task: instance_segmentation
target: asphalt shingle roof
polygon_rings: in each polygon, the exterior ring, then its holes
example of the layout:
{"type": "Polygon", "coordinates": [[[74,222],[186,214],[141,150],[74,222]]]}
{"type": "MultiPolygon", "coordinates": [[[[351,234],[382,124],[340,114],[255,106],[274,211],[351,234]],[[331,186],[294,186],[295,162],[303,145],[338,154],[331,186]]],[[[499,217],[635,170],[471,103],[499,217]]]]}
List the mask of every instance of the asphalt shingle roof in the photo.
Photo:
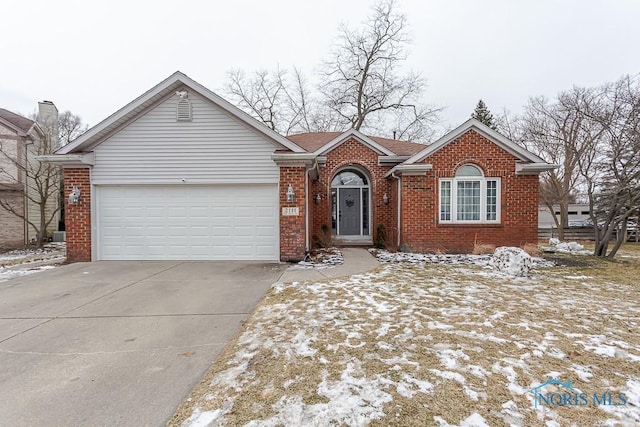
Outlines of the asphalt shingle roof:
{"type": "Polygon", "coordinates": [[[19,129],[26,133],[30,130],[34,123],[34,121],[5,109],[0,108],[0,118],[10,123],[19,129]]]}
{"type": "MultiPolygon", "coordinates": [[[[332,140],[341,135],[341,132],[314,132],[310,133],[305,133],[290,135],[286,137],[299,146],[310,152],[315,151],[332,140]]],[[[372,136],[368,137],[398,155],[403,156],[409,156],[414,154],[425,148],[425,145],[408,141],[404,141],[372,136]]]]}

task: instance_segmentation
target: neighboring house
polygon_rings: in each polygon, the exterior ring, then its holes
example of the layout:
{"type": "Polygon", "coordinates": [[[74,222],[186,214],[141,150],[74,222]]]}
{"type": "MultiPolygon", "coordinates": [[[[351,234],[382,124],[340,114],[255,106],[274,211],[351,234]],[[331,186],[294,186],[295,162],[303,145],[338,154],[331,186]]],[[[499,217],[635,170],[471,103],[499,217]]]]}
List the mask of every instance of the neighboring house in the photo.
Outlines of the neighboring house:
{"type": "MultiPolygon", "coordinates": [[[[588,204],[568,204],[568,227],[574,227],[587,226],[590,222],[590,209],[588,204]]],[[[552,215],[556,215],[559,222],[560,218],[560,207],[557,205],[554,206],[554,213],[551,213],[549,209],[546,205],[540,205],[538,217],[539,219],[539,228],[547,229],[550,228],[557,228],[557,227],[552,215]]]]}
{"type": "MultiPolygon", "coordinates": [[[[44,123],[55,122],[57,127],[57,110],[54,104],[48,101],[39,102],[39,112],[38,117],[45,121],[40,123],[7,110],[0,108],[0,200],[9,205],[18,215],[11,213],[0,207],[0,247],[10,247],[23,245],[36,238],[36,230],[28,224],[27,219],[39,224],[39,205],[29,198],[37,199],[32,180],[29,180],[25,173],[26,165],[34,163],[35,147],[42,143],[46,135],[46,128],[44,123]]],[[[49,212],[57,207],[58,200],[54,199],[48,207],[49,212]]],[[[58,220],[53,220],[50,231],[54,231],[58,225],[58,220]]]]}
{"type": "Polygon", "coordinates": [[[388,245],[419,251],[469,252],[475,242],[509,246],[537,242],[538,218],[538,174],[554,167],[474,119],[469,120],[430,146],[366,136],[358,131],[281,136],[178,71],[45,160],[64,165],[65,197],[80,196],[75,201],[66,200],[67,255],[70,261],[170,259],[181,260],[301,260],[324,231],[348,243],[371,244],[384,226],[388,245]]]}

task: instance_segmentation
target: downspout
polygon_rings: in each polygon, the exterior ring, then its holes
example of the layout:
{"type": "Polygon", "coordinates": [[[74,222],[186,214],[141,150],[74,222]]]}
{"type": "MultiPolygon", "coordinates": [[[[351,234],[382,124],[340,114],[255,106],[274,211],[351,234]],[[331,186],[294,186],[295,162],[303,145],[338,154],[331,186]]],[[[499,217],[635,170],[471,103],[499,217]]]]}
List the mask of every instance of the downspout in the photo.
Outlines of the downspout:
{"type": "Polygon", "coordinates": [[[397,231],[398,229],[397,236],[397,240],[396,245],[399,249],[401,238],[401,200],[402,196],[401,189],[401,180],[399,176],[397,176],[395,171],[391,173],[391,177],[397,180],[397,231]]]}
{"type": "Polygon", "coordinates": [[[305,168],[305,189],[304,193],[305,213],[305,261],[309,256],[310,252],[309,225],[309,176],[310,168],[305,168]]]}
{"type": "Polygon", "coordinates": [[[313,169],[317,168],[317,160],[315,160],[312,166],[305,168],[305,224],[305,259],[310,256],[310,230],[309,197],[309,174],[313,169]]]}

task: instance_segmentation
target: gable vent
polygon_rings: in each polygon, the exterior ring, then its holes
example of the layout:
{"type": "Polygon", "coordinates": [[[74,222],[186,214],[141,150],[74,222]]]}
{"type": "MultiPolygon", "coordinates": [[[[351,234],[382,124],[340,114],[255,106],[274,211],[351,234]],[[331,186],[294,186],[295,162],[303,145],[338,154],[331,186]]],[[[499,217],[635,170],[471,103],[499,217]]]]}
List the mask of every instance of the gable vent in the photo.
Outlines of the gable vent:
{"type": "Polygon", "coordinates": [[[188,93],[185,91],[180,91],[175,93],[180,97],[177,104],[176,115],[177,121],[192,121],[192,107],[190,102],[188,98],[188,93]]]}

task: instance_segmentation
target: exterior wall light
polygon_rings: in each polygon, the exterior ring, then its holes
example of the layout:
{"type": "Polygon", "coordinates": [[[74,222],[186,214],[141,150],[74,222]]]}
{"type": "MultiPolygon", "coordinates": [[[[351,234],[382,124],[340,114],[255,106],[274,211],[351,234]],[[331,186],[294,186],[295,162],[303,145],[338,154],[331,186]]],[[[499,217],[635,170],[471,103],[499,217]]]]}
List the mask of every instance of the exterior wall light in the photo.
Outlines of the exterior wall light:
{"type": "Polygon", "coordinates": [[[390,203],[389,202],[389,198],[387,194],[388,193],[384,193],[383,198],[383,202],[386,204],[390,203]]]}
{"type": "Polygon", "coordinates": [[[318,193],[315,198],[316,204],[320,204],[322,199],[322,198],[320,193],[318,193]]]}
{"type": "Polygon", "coordinates": [[[289,202],[293,202],[294,200],[295,193],[293,188],[291,184],[289,184],[288,187],[286,194],[286,201],[289,202]]]}
{"type": "Polygon", "coordinates": [[[81,193],[80,189],[76,186],[73,186],[72,190],[68,196],[68,200],[69,204],[76,205],[79,203],[81,193]]]}

